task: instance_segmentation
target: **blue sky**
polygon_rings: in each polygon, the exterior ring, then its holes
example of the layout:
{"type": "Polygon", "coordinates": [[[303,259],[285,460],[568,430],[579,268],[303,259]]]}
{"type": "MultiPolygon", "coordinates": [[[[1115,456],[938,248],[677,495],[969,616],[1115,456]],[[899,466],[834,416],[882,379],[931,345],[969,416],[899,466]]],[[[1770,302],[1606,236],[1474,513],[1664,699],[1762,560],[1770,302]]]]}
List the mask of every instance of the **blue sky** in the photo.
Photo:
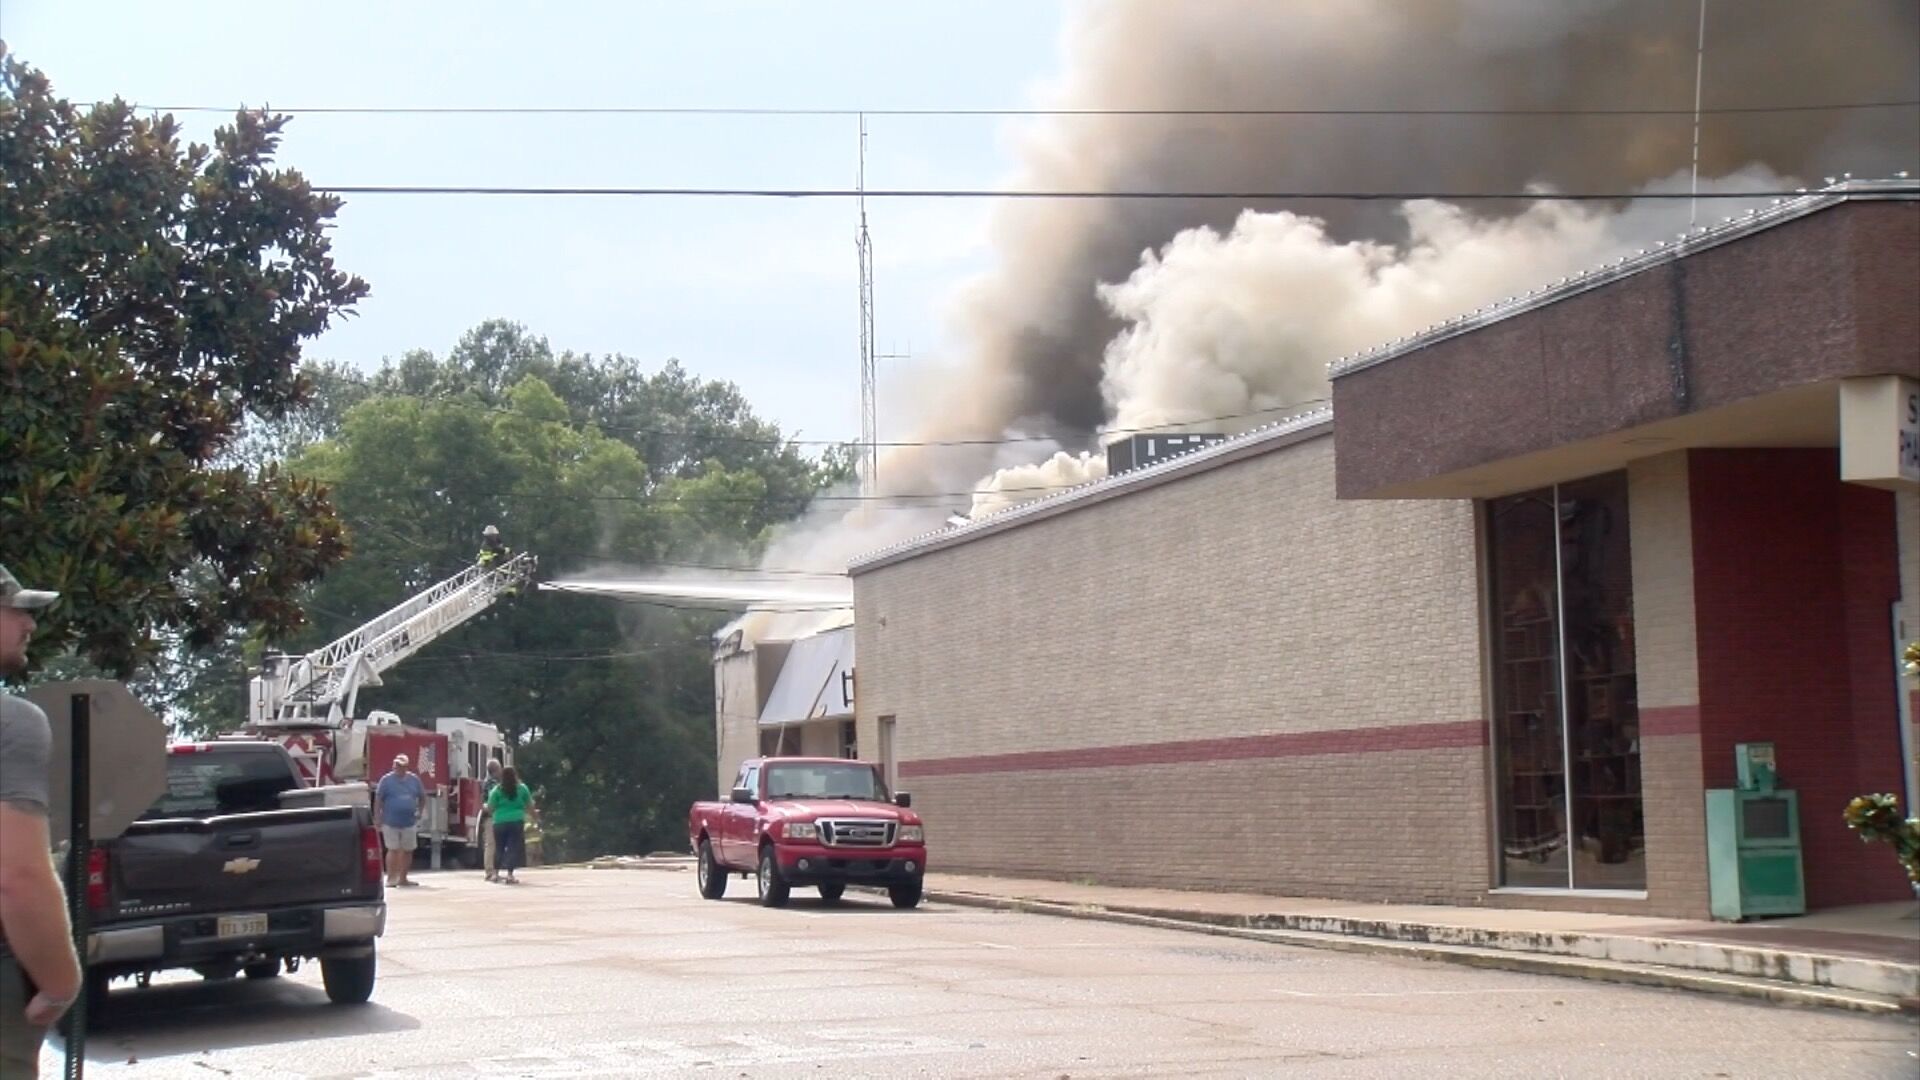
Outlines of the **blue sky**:
{"type": "MultiPolygon", "coordinates": [[[[981,107],[1026,105],[1058,66],[1061,7],[1010,0],[908,4],[883,2],[460,4],[101,3],[82,0],[0,0],[0,38],[76,102],[113,96],[166,106],[658,106],[981,107]]],[[[675,356],[700,375],[737,381],[760,412],[813,439],[858,435],[854,206],[836,201],[358,196],[342,210],[334,239],[339,263],[373,285],[357,314],[309,347],[309,354],[372,366],[413,346],[445,351],[465,329],[490,316],[519,320],[565,349],[626,353],[653,365],[675,356]]],[[[852,118],[305,115],[290,124],[281,159],[320,184],[850,187],[855,174],[855,124],[852,118]]],[[[984,201],[870,202],[877,258],[878,336],[882,351],[935,355],[941,346],[942,308],[953,286],[984,265],[984,201]]],[[[868,185],[993,187],[1011,171],[1007,123],[993,118],[871,118],[868,185]]],[[[218,116],[181,115],[191,137],[206,139],[218,116]]]]}

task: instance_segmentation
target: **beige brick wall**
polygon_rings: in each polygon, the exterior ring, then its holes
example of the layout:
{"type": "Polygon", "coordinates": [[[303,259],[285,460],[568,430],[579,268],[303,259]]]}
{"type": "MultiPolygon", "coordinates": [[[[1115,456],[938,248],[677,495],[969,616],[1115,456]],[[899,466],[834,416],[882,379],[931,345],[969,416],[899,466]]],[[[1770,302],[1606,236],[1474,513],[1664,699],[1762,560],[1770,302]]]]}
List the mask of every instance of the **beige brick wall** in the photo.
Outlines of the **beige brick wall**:
{"type": "Polygon", "coordinates": [[[979,872],[1133,885],[1243,891],[1401,902],[1475,903],[1487,885],[1482,750],[1452,749],[921,778],[902,781],[929,824],[929,863],[935,871],[979,872]],[[1361,801],[1381,812],[1366,821],[1361,801]]]}
{"type": "Polygon", "coordinates": [[[1459,502],[1339,502],[1332,497],[1332,438],[1321,438],[855,577],[862,719],[898,714],[901,760],[1300,731],[1483,719],[1472,509],[1459,502]]]}
{"type": "Polygon", "coordinates": [[[1641,750],[1647,854],[1648,902],[1619,910],[1704,918],[1709,914],[1701,742],[1698,732],[1699,685],[1691,514],[1686,452],[1682,451],[1634,462],[1629,469],[1629,515],[1632,540],[1637,689],[1643,722],[1657,732],[1692,725],[1690,731],[1642,736],[1641,750]]]}
{"type": "MultiPolygon", "coordinates": [[[[1464,502],[1339,502],[1333,497],[1332,438],[1323,437],[855,576],[861,752],[877,756],[877,717],[895,715],[900,762],[1254,736],[1485,722],[1473,508],[1464,502]]],[[[1478,747],[1047,770],[902,777],[933,824],[937,865],[979,870],[1344,896],[1471,901],[1483,895],[1488,879],[1485,751],[1478,747]],[[1361,806],[1384,810],[1380,823],[1351,824],[1361,806]]]]}
{"type": "Polygon", "coordinates": [[[1634,462],[1629,469],[1629,515],[1632,549],[1637,689],[1641,708],[1698,707],[1700,699],[1687,455],[1682,451],[1634,462]]]}
{"type": "Polygon", "coordinates": [[[716,722],[717,740],[716,797],[724,798],[743,760],[757,755],[759,750],[757,679],[753,652],[740,652],[717,661],[715,665],[716,722]]]}

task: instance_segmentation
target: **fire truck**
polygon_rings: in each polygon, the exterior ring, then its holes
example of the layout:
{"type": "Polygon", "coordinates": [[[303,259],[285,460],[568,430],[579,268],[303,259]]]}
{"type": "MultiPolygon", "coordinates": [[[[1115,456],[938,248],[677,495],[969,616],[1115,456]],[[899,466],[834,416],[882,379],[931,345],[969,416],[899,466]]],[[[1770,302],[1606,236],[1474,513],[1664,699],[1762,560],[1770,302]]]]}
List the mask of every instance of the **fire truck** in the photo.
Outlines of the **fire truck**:
{"type": "Polygon", "coordinates": [[[433,728],[408,725],[393,713],[376,710],[356,719],[357,695],[361,688],[381,685],[381,675],[506,597],[530,586],[538,565],[532,554],[483,554],[481,560],[410,598],[336,640],[303,656],[276,654],[265,658],[260,674],[250,681],[246,735],[276,739],[291,752],[308,785],[343,791],[342,799],[368,800],[368,785],[387,772],[397,754],[406,753],[430,794],[419,827],[420,842],[438,854],[443,846],[452,846],[460,861],[478,864],[477,825],[487,756],[511,765],[510,747],[495,726],[466,718],[439,718],[433,728]]]}

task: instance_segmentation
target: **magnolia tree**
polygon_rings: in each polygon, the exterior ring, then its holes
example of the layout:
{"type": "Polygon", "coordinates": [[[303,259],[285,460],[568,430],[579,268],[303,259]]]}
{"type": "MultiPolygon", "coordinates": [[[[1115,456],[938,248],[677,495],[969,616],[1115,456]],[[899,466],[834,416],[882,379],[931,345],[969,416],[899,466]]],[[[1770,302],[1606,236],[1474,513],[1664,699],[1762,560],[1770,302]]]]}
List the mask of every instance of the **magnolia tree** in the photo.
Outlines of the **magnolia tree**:
{"type": "Polygon", "coordinates": [[[240,465],[231,451],[251,422],[275,420],[304,407],[314,387],[301,370],[301,348],[366,293],[365,283],[335,268],[327,232],[340,203],[272,162],[285,118],[243,112],[207,146],[182,143],[172,117],[143,118],[122,101],[81,108],[55,96],[45,76],[0,52],[0,312],[0,560],[23,581],[62,592],[37,635],[43,657],[70,649],[111,674],[129,675],[172,639],[201,648],[242,626],[285,635],[301,625],[300,590],[346,556],[346,533],[321,486],[271,465],[240,465]]]}

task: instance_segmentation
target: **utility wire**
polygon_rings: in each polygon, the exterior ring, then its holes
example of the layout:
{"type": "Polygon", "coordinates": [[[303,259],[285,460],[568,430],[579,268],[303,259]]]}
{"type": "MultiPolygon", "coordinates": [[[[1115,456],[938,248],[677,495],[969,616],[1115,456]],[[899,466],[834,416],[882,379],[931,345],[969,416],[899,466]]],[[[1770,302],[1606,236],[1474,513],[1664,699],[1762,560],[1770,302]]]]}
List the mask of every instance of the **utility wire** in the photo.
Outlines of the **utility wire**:
{"type": "MultiPolygon", "coordinates": [[[[288,115],[433,116],[486,115],[500,116],[607,115],[664,116],[867,117],[1528,117],[1557,118],[1594,117],[1692,117],[1692,108],[1498,108],[1481,107],[1371,108],[1262,107],[1134,108],[909,107],[897,108],[673,106],[314,106],[276,107],[264,104],[259,111],[288,115]]],[[[1920,106],[1920,100],[1901,100],[1717,107],[1700,110],[1701,115],[1757,115],[1879,110],[1920,106]]],[[[158,113],[232,113],[256,107],[201,105],[128,105],[135,110],[158,113]]]]}
{"type": "MultiPolygon", "coordinates": [[[[329,371],[316,376],[316,383],[332,380],[381,396],[405,398],[565,427],[576,432],[595,431],[600,433],[766,446],[862,447],[860,440],[783,438],[680,431],[660,428],[625,427],[591,421],[562,420],[530,416],[507,406],[465,401],[456,396],[381,387],[363,377],[357,378],[329,371]]],[[[1304,399],[1267,408],[1152,426],[1101,429],[1100,435],[1175,433],[1190,426],[1257,419],[1279,413],[1289,413],[1328,401],[1324,396],[1304,399]]],[[[1050,442],[1060,443],[1060,436],[1037,435],[933,440],[880,440],[872,444],[880,449],[905,448],[982,447],[1050,442]]]]}
{"type": "MultiPolygon", "coordinates": [[[[1693,199],[1752,200],[1800,197],[1811,193],[1807,190],[1765,189],[1705,192],[1667,192],[1445,191],[1431,190],[1377,191],[1249,190],[1241,191],[1057,190],[1004,190],[979,188],[911,189],[783,188],[500,186],[465,185],[315,185],[313,191],[342,196],[667,197],[798,199],[983,199],[1093,201],[1325,201],[1348,202],[1407,201],[1484,202],[1604,202],[1642,200],[1664,201],[1693,199]]],[[[1920,194],[1920,185],[1880,188],[1877,193],[1896,196],[1920,194]]]]}

